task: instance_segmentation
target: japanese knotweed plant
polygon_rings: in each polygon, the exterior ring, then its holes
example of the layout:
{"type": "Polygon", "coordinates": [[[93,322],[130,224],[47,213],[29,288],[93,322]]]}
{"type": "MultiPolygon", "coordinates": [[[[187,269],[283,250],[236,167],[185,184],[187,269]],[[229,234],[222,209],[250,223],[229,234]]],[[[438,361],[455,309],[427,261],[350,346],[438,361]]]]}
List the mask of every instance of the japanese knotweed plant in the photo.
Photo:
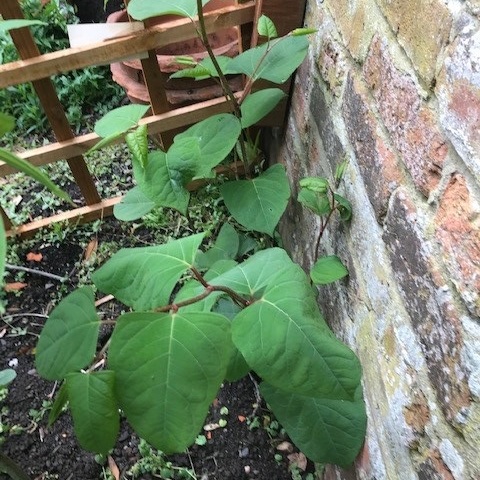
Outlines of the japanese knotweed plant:
{"type": "MultiPolygon", "coordinates": [[[[64,381],[50,415],[53,422],[68,401],[77,437],[85,449],[105,454],[115,445],[121,411],[138,434],[156,448],[166,453],[182,451],[195,441],[222,381],[235,381],[254,371],[261,379],[260,391],[294,442],[313,461],[346,465],[351,464],[364,439],[366,419],[360,381],[361,367],[354,353],[334,336],[322,318],[309,278],[282,248],[267,248],[238,263],[246,251],[241,237],[231,225],[224,224],[213,247],[203,252],[204,232],[156,246],[122,249],[93,274],[92,280],[98,290],[110,294],[132,310],[114,319],[102,322],[96,312],[93,288],[84,286],[71,293],[52,312],[40,336],[36,352],[36,366],[40,375],[51,380],[64,381]],[[98,346],[98,333],[103,324],[115,325],[108,341],[98,346]]],[[[213,179],[216,167],[232,154],[243,165],[246,178],[224,182],[219,189],[232,217],[245,228],[272,235],[291,195],[284,167],[276,165],[263,172],[257,166],[255,141],[251,143],[247,129],[272,110],[285,94],[276,88],[250,93],[255,80],[264,79],[279,83],[285,81],[304,58],[308,45],[302,29],[277,40],[274,24],[263,16],[257,29],[268,41],[231,59],[212,56],[196,64],[190,59],[181,59],[191,65],[177,75],[218,77],[233,112],[209,117],[176,136],[168,150],[148,151],[146,122],[140,121],[148,107],[133,105],[112,112],[97,123],[96,131],[103,139],[100,145],[124,134],[131,153],[136,184],[115,211],[117,218],[135,220],[157,206],[173,208],[187,215],[190,195],[187,185],[194,179],[213,179]],[[245,74],[248,78],[244,93],[236,97],[226,82],[226,74],[245,74]]],[[[155,2],[132,0],[128,6],[130,15],[138,20],[161,14],[180,14],[193,19],[198,14],[198,32],[210,54],[201,10],[206,0],[159,1],[155,2]]]]}
{"type": "Polygon", "coordinates": [[[315,262],[310,272],[311,282],[317,285],[321,285],[331,283],[341,279],[348,275],[348,270],[337,255],[332,255],[319,257],[320,243],[327,226],[337,211],[341,221],[347,222],[351,219],[352,213],[352,208],[350,202],[335,191],[342,179],[346,165],[345,161],[337,165],[333,185],[331,185],[328,179],[324,177],[308,177],[301,180],[300,185],[301,189],[298,195],[298,201],[311,211],[320,217],[320,226],[315,247],[314,256],[315,262]]]}

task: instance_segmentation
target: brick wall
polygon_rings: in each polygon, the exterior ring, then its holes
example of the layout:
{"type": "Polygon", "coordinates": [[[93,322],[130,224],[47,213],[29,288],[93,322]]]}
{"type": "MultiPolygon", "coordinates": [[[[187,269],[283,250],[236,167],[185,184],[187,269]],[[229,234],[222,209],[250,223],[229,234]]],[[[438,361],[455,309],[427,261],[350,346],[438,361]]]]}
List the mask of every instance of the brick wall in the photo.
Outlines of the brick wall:
{"type": "MultiPolygon", "coordinates": [[[[364,368],[364,391],[369,417],[367,442],[353,469],[347,472],[327,469],[326,478],[454,480],[480,478],[480,0],[309,0],[305,24],[320,29],[312,38],[311,54],[298,71],[285,135],[272,150],[273,157],[287,166],[296,197],[299,179],[308,175],[332,176],[335,166],[346,157],[349,161],[342,189],[353,205],[354,218],[348,226],[332,223],[323,244],[324,254],[336,253],[350,267],[349,279],[319,290],[319,302],[334,331],[358,353],[364,368]]],[[[319,221],[292,200],[281,227],[287,249],[306,269],[311,267],[319,221]]]]}

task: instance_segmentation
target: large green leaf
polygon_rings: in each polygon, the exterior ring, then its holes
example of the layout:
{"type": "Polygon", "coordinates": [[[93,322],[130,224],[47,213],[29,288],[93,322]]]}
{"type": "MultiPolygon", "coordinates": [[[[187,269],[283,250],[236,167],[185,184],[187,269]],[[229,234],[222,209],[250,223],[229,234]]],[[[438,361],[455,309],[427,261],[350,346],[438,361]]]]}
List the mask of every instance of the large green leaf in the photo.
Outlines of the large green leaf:
{"type": "Polygon", "coordinates": [[[179,156],[176,151],[176,144],[181,144],[188,140],[191,142],[192,153],[196,162],[195,169],[195,177],[209,177],[212,169],[225,159],[236,144],[242,128],[239,120],[233,114],[219,114],[210,117],[192,126],[188,129],[175,137],[174,143],[167,153],[171,161],[177,166],[187,156],[185,151],[179,156]]]}
{"type": "Polygon", "coordinates": [[[232,330],[234,343],[241,352],[249,365],[267,382],[277,387],[293,393],[326,398],[351,400],[359,383],[361,371],[359,362],[352,351],[332,335],[326,334],[324,326],[315,318],[304,314],[303,296],[309,287],[308,280],[300,266],[293,265],[285,265],[284,269],[272,277],[260,298],[237,315],[233,321],[232,330]]]}
{"type": "Polygon", "coordinates": [[[143,194],[158,206],[173,208],[185,215],[190,198],[190,194],[185,186],[194,176],[195,161],[192,154],[186,157],[185,161],[181,161],[178,155],[175,163],[171,162],[171,158],[161,151],[153,151],[148,156],[147,164],[144,168],[133,159],[135,180],[136,179],[143,194]]]}
{"type": "Polygon", "coordinates": [[[132,104],[130,105],[122,106],[110,111],[95,124],[94,130],[100,137],[105,138],[119,135],[137,126],[139,120],[143,117],[150,107],[149,105],[132,104]]]}
{"type": "MultiPolygon", "coordinates": [[[[240,352],[236,347],[233,347],[232,355],[231,355],[227,370],[225,377],[226,380],[232,382],[237,381],[244,377],[251,369],[240,352]]],[[[240,312],[241,308],[228,298],[220,298],[214,307],[213,311],[222,315],[231,320],[240,312]]]]}
{"type": "MultiPolygon", "coordinates": [[[[191,18],[197,16],[197,4],[196,0],[165,0],[153,2],[150,0],[131,0],[128,5],[128,14],[137,20],[144,20],[152,17],[170,14],[173,15],[178,15],[191,18]]],[[[202,0],[202,6],[208,3],[209,0],[202,0]]]]}
{"type": "Polygon", "coordinates": [[[366,414],[363,399],[357,399],[353,401],[337,400],[309,397],[286,392],[276,388],[266,383],[261,383],[260,391],[276,416],[296,446],[309,458],[315,462],[336,464],[343,467],[348,467],[355,459],[364,441],[366,430],[366,414]]]}
{"type": "Polygon", "coordinates": [[[62,300],[50,315],[41,333],[36,349],[36,367],[39,374],[43,377],[50,380],[61,380],[69,373],[77,371],[87,366],[93,359],[95,354],[100,322],[95,309],[93,290],[89,287],[83,287],[76,290],[62,300]]]}
{"type": "Polygon", "coordinates": [[[233,341],[251,368],[272,385],[294,393],[333,399],[351,400],[360,381],[361,368],[358,360],[352,351],[335,338],[322,319],[308,278],[300,267],[292,262],[284,250],[275,248],[258,252],[246,261],[209,282],[213,285],[224,285],[247,297],[257,299],[252,304],[240,312],[234,319],[232,325],[233,341]]]}
{"type": "Polygon", "coordinates": [[[69,195],[53,183],[47,175],[46,175],[40,170],[25,160],[2,148],[0,148],[0,159],[12,167],[26,174],[41,183],[60,198],[72,204],[73,203],[69,195]]]}
{"type": "Polygon", "coordinates": [[[197,266],[201,269],[208,269],[220,260],[233,259],[236,257],[239,247],[239,235],[231,224],[225,223],[220,230],[214,245],[205,253],[199,251],[197,258],[197,266]]]}
{"type": "Polygon", "coordinates": [[[120,220],[125,221],[132,221],[140,218],[151,211],[155,207],[155,203],[146,196],[138,186],[128,191],[122,199],[120,203],[116,204],[113,211],[115,217],[120,220]]]}
{"type": "Polygon", "coordinates": [[[232,349],[230,333],[230,322],[223,316],[211,313],[192,312],[172,314],[132,313],[120,317],[112,337],[109,353],[109,368],[116,372],[116,393],[121,407],[129,421],[139,435],[157,448],[167,453],[182,451],[193,442],[202,426],[210,404],[213,400],[223,380],[232,349]]]}
{"type": "Polygon", "coordinates": [[[330,256],[321,257],[313,266],[310,275],[314,284],[328,284],[336,281],[348,275],[348,270],[337,256],[332,255],[330,256]]]}
{"type": "Polygon", "coordinates": [[[278,164],[271,167],[258,177],[251,180],[242,180],[226,182],[219,188],[225,204],[234,218],[247,229],[266,233],[272,236],[275,228],[287,205],[290,194],[290,188],[284,167],[278,164]]]}
{"type": "Polygon", "coordinates": [[[122,249],[93,274],[92,278],[96,286],[103,292],[112,294],[123,303],[132,307],[136,310],[150,310],[168,303],[173,289],[183,273],[194,264],[195,256],[204,234],[203,233],[172,241],[166,244],[158,246],[122,249]]]}
{"type": "Polygon", "coordinates": [[[115,444],[119,429],[119,412],[114,392],[115,375],[113,371],[104,370],[99,372],[81,373],[72,373],[66,376],[66,386],[74,425],[75,433],[80,444],[86,450],[106,455],[115,444]]]}
{"type": "Polygon", "coordinates": [[[241,106],[242,119],[241,117],[242,128],[247,128],[256,123],[273,110],[276,106],[286,95],[280,88],[270,88],[268,89],[264,89],[247,96],[241,106]]]}
{"type": "Polygon", "coordinates": [[[279,84],[284,83],[303,61],[307,53],[309,43],[306,37],[286,36],[246,51],[234,58],[228,65],[226,73],[231,74],[235,74],[242,73],[256,80],[261,78],[279,84]]]}

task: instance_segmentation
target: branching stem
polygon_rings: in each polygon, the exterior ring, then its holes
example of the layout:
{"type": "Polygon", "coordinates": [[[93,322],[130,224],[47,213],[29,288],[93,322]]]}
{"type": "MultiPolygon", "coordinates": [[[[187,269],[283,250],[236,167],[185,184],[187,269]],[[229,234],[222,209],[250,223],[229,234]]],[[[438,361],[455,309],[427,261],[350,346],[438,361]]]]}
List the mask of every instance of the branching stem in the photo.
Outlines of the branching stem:
{"type": "MultiPolygon", "coordinates": [[[[229,102],[236,117],[241,121],[241,115],[240,104],[234,94],[216,58],[209,41],[206,29],[202,2],[201,0],[197,0],[198,22],[199,29],[197,31],[200,39],[210,58],[219,78],[220,83],[225,96],[229,102]]],[[[248,164],[247,151],[244,138],[241,134],[239,138],[239,143],[242,156],[242,160],[246,168],[245,168],[247,176],[249,171],[248,164]]]]}
{"type": "Polygon", "coordinates": [[[319,256],[320,243],[327,226],[332,217],[333,214],[337,208],[337,206],[334,195],[334,191],[330,190],[331,198],[331,205],[330,210],[328,214],[325,218],[321,217],[321,224],[319,233],[316,244],[315,251],[315,262],[318,260],[319,256]]]}

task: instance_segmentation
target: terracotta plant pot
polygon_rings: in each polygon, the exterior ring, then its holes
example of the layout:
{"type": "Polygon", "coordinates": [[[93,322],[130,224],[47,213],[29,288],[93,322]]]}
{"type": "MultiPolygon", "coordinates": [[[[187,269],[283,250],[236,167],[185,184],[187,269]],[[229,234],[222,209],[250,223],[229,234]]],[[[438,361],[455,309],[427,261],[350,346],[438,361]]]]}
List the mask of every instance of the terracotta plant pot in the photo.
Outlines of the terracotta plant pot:
{"type": "MultiPolygon", "coordinates": [[[[210,79],[198,81],[192,79],[184,78],[182,79],[170,79],[165,83],[166,96],[169,103],[176,106],[189,104],[222,96],[223,92],[217,83],[210,79]]],[[[144,81],[140,60],[129,60],[119,63],[111,64],[111,70],[113,79],[124,88],[129,99],[134,103],[150,103],[148,92],[144,81]]],[[[168,74],[173,73],[184,67],[175,62],[175,57],[182,55],[190,56],[199,61],[208,55],[198,37],[187,41],[175,43],[156,50],[157,59],[161,72],[168,74]]],[[[239,53],[239,33],[238,28],[234,27],[216,32],[208,36],[213,50],[216,55],[224,55],[232,57],[239,53]]],[[[235,0],[213,0],[205,6],[205,11],[209,11],[235,4],[235,0]]],[[[111,13],[106,22],[125,22],[129,20],[126,10],[111,13]]],[[[234,91],[241,90],[243,85],[241,75],[229,79],[229,84],[234,91]]],[[[156,25],[180,18],[169,15],[150,20],[150,25],[156,25]]]]}

